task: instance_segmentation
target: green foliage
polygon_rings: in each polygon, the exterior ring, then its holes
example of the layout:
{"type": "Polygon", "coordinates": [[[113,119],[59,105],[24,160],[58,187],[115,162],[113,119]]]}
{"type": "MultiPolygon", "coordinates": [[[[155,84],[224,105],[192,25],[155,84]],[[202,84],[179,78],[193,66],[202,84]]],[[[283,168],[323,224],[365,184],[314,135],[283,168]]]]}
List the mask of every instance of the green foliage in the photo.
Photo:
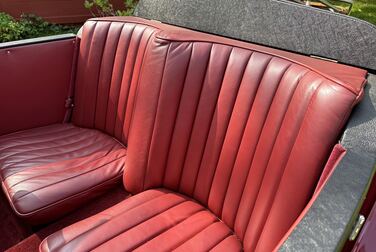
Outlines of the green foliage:
{"type": "Polygon", "coordinates": [[[354,5],[352,11],[350,15],[367,21],[376,25],[376,0],[354,0],[354,5]]]}
{"type": "Polygon", "coordinates": [[[79,27],[66,26],[51,24],[45,21],[41,18],[34,15],[22,15],[20,19],[16,20],[8,14],[0,12],[0,42],[5,42],[23,39],[34,38],[36,37],[47,36],[66,33],[74,33],[78,31],[79,27]]]}
{"type": "Polygon", "coordinates": [[[91,12],[93,16],[129,16],[133,14],[135,8],[138,1],[139,0],[124,0],[124,9],[122,10],[115,10],[113,6],[110,2],[109,0],[85,0],[84,4],[85,8],[89,9],[91,12]]]}

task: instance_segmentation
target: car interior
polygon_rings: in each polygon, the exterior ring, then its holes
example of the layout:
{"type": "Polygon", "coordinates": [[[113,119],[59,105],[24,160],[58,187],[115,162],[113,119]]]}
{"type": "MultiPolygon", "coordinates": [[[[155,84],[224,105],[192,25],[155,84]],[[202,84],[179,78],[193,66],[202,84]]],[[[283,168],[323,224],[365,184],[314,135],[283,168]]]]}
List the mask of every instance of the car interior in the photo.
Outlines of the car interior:
{"type": "MultiPolygon", "coordinates": [[[[347,214],[340,217],[341,208],[331,221],[339,221],[338,234],[333,232],[335,247],[342,249],[361,208],[371,211],[375,199],[366,193],[376,187],[371,185],[375,161],[374,157],[362,156],[351,147],[351,129],[347,130],[355,118],[352,112],[361,113],[360,104],[370,96],[370,68],[326,60],[226,36],[170,22],[159,22],[147,17],[104,17],[87,20],[77,37],[70,35],[3,45],[0,49],[1,90],[0,95],[0,176],[4,193],[0,196],[1,232],[7,241],[0,249],[11,251],[283,251],[301,251],[292,238],[297,236],[318,234],[306,217],[326,214],[337,200],[346,201],[339,192],[336,199],[325,200],[331,206],[318,211],[325,196],[334,195],[329,191],[334,184],[339,185],[335,190],[345,193],[351,185],[354,201],[349,195],[347,214]],[[349,169],[350,162],[359,162],[359,170],[349,169]],[[350,173],[341,178],[342,173],[350,170],[360,176],[357,180],[350,173]],[[308,225],[311,231],[303,232],[308,225]]],[[[319,220],[310,218],[319,225],[319,220]]]]}

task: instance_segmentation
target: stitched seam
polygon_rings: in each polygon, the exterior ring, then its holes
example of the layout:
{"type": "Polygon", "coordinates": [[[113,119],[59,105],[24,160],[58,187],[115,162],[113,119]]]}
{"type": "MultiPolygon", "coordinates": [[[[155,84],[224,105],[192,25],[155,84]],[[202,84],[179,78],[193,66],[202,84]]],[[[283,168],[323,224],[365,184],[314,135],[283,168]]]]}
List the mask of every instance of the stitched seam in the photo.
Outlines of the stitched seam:
{"type": "MultiPolygon", "coordinates": [[[[257,137],[257,141],[252,155],[252,159],[250,160],[249,167],[247,173],[245,182],[241,191],[241,195],[239,203],[237,207],[237,209],[235,217],[235,224],[242,200],[247,183],[249,174],[253,164],[256,153],[260,140],[263,130],[267,121],[269,112],[270,112],[270,108],[273,102],[274,98],[279,86],[280,82],[282,79],[287,70],[291,65],[290,65],[283,71],[285,72],[281,75],[276,87],[267,111],[264,119],[262,123],[262,128],[261,126],[260,131],[257,137]]],[[[260,82],[259,87],[263,81],[265,74],[266,70],[269,68],[270,64],[275,58],[272,57],[267,66],[264,73],[263,77],[260,82]]],[[[255,98],[255,100],[256,100],[258,93],[257,91],[255,98]]],[[[252,104],[251,114],[253,107],[254,104],[252,104]]],[[[248,117],[248,122],[250,119],[250,117],[248,117]]]]}
{"type": "Polygon", "coordinates": [[[189,43],[191,46],[191,50],[185,74],[184,83],[181,89],[179,101],[179,104],[176,111],[174,119],[174,124],[171,136],[169,141],[168,150],[166,153],[164,166],[165,168],[163,172],[162,183],[165,184],[165,183],[168,161],[171,151],[171,147],[172,141],[174,138],[174,133],[176,129],[176,126],[179,113],[180,109],[182,105],[181,103],[183,94],[184,92],[184,88],[186,84],[188,76],[188,72],[190,67],[193,54],[193,43],[189,43]]]}
{"type": "MultiPolygon", "coordinates": [[[[207,142],[208,144],[209,135],[211,130],[211,126],[213,123],[215,113],[216,109],[216,105],[218,105],[218,100],[222,91],[224,78],[228,69],[228,66],[230,58],[234,50],[234,48],[232,47],[228,56],[225,68],[223,74],[222,79],[220,83],[220,87],[218,93],[215,103],[215,105],[212,112],[211,111],[210,122],[209,127],[207,132],[205,135],[205,142],[203,150],[201,154],[200,160],[197,172],[195,176],[195,183],[193,189],[193,194],[196,194],[197,185],[197,181],[199,177],[200,171],[201,171],[202,161],[206,152],[207,142]]],[[[207,203],[206,201],[205,204],[207,203]]]]}
{"type": "MultiPolygon", "coordinates": [[[[189,236],[184,240],[180,242],[175,246],[174,247],[172,250],[175,250],[183,246],[184,245],[199,234],[212,225],[219,222],[218,219],[214,218],[212,221],[212,222],[209,223],[203,227],[202,228],[200,231],[194,233],[189,236]]],[[[204,212],[206,211],[201,211],[204,212]]]]}
{"type": "Polygon", "coordinates": [[[53,183],[49,185],[44,186],[37,189],[31,191],[23,195],[14,201],[20,201],[20,200],[28,195],[40,190],[47,188],[66,181],[69,180],[76,178],[80,176],[85,175],[92,172],[96,171],[105,166],[120,160],[125,157],[127,156],[125,155],[121,156],[120,157],[110,161],[109,162],[89,171],[64,179],[53,183]]]}
{"type": "Polygon", "coordinates": [[[157,232],[157,233],[150,236],[147,240],[140,242],[140,244],[137,244],[131,249],[132,251],[146,244],[150,241],[167,232],[191,217],[191,216],[200,212],[202,212],[206,211],[201,208],[190,214],[190,216],[188,216],[183,219],[178,221],[170,226],[165,227],[157,232]]]}
{"type": "MultiPolygon", "coordinates": [[[[74,134],[62,137],[54,138],[50,140],[47,140],[45,139],[41,141],[25,143],[13,145],[7,147],[2,149],[0,149],[1,152],[14,148],[17,148],[29,145],[33,145],[41,143],[45,143],[46,141],[51,142],[49,141],[54,141],[64,139],[68,137],[74,137],[78,135],[78,133],[74,133],[74,134]]],[[[16,140],[22,140],[22,138],[25,138],[26,140],[30,138],[36,138],[38,137],[51,135],[54,136],[57,134],[64,132],[74,131],[74,132],[78,129],[76,128],[70,128],[72,129],[60,131],[55,133],[41,134],[36,136],[32,135],[33,136],[26,136],[21,138],[7,140],[6,142],[10,142],[16,140]]],[[[3,157],[2,158],[3,160],[3,157]]]]}
{"type": "Polygon", "coordinates": [[[146,157],[147,157],[147,161],[146,166],[144,170],[143,179],[141,185],[142,183],[142,190],[145,190],[145,182],[149,169],[150,158],[151,146],[154,137],[154,133],[156,125],[155,125],[158,113],[160,100],[162,89],[163,84],[165,75],[166,67],[168,57],[171,47],[171,43],[169,43],[168,46],[165,57],[164,62],[163,70],[160,82],[158,93],[157,105],[154,117],[152,130],[150,139],[148,142],[148,151],[146,157]]]}
{"type": "Polygon", "coordinates": [[[155,38],[155,36],[156,30],[152,30],[146,42],[145,49],[144,49],[140,67],[139,70],[140,68],[139,74],[136,85],[135,96],[133,103],[134,104],[130,118],[130,122],[128,132],[128,140],[129,140],[131,129],[133,127],[131,127],[134,117],[135,112],[137,107],[137,101],[139,94],[139,85],[142,78],[142,75],[145,62],[146,54],[150,49],[152,43],[151,42],[151,38],[155,38]]]}
{"type": "Polygon", "coordinates": [[[46,126],[35,128],[31,130],[30,129],[22,130],[5,135],[0,137],[0,142],[4,142],[16,140],[21,139],[27,137],[35,137],[58,133],[75,128],[76,127],[69,123],[56,123],[58,124],[53,124],[46,126]],[[47,133],[45,132],[41,132],[33,133],[32,131],[36,130],[40,130],[43,129],[47,129],[52,131],[47,133]],[[19,134],[23,134],[21,133],[26,133],[30,135],[26,135],[16,136],[19,134]],[[61,127],[66,127],[64,128],[61,131],[61,127]]]}
{"type": "Polygon", "coordinates": [[[115,177],[105,181],[103,183],[96,185],[81,192],[62,199],[52,203],[47,206],[36,209],[30,212],[25,214],[18,211],[16,207],[14,205],[8,192],[5,187],[4,183],[2,183],[2,186],[10,204],[12,208],[18,216],[25,218],[30,217],[35,214],[38,214],[38,212],[45,211],[49,211],[50,208],[63,203],[70,200],[80,196],[83,195],[87,194],[87,192],[93,191],[96,189],[106,185],[121,178],[121,175],[119,175],[115,177]]]}
{"type": "Polygon", "coordinates": [[[213,245],[209,248],[208,247],[208,251],[210,251],[219,245],[223,242],[228,238],[234,235],[231,233],[231,230],[229,230],[229,233],[225,235],[222,239],[215,244],[213,245]]]}
{"type": "MultiPolygon", "coordinates": [[[[120,38],[121,35],[125,25],[127,24],[125,23],[124,22],[119,30],[121,30],[117,36],[116,47],[115,45],[116,49],[114,51],[114,56],[112,62],[111,68],[111,72],[108,89],[108,93],[106,95],[105,93],[106,99],[106,101],[103,106],[104,106],[105,109],[104,114],[104,127],[105,129],[106,121],[106,117],[108,104],[111,82],[114,70],[115,61],[118,50],[120,38]]],[[[96,121],[97,115],[97,110],[95,107],[95,117],[94,121],[96,121]]],[[[97,100],[96,105],[98,102],[98,96],[99,92],[97,91],[97,100]]],[[[99,81],[98,82],[98,88],[97,90],[99,90],[99,81]]],[[[101,74],[99,77],[99,80],[101,79],[101,74]]],[[[111,24],[109,29],[111,28],[112,22],[111,24]]],[[[108,32],[108,36],[110,35],[108,32]]],[[[105,50],[105,48],[102,49],[105,50]]]]}
{"type": "MultiPolygon", "coordinates": [[[[57,174],[62,172],[62,170],[48,172],[50,171],[48,169],[44,169],[45,173],[39,174],[37,176],[29,177],[26,179],[19,181],[8,188],[10,189],[14,188],[16,186],[21,183],[37,178],[40,178],[45,176],[49,176],[53,174],[57,174]]],[[[88,164],[96,162],[101,159],[106,158],[107,155],[109,155],[109,153],[113,151],[113,149],[117,146],[113,146],[111,149],[107,150],[105,151],[107,151],[104,155],[97,158],[88,162],[82,164],[67,168],[63,169],[63,173],[64,172],[76,169],[81,166],[88,165],[88,164]]],[[[26,171],[29,171],[33,169],[30,169],[26,171]]],[[[20,172],[16,173],[18,175],[19,173],[20,172]]],[[[12,177],[14,175],[13,173],[12,177]]],[[[8,179],[10,177],[9,175],[8,179]]],[[[109,146],[108,144],[107,146],[109,146]]]]}
{"type": "Polygon", "coordinates": [[[97,78],[95,87],[96,87],[94,98],[95,99],[94,103],[94,107],[93,120],[91,125],[95,126],[96,113],[97,109],[98,95],[99,83],[101,78],[102,72],[102,66],[104,58],[104,52],[108,41],[109,33],[110,28],[111,30],[112,23],[110,22],[107,29],[105,36],[105,40],[102,47],[101,52],[101,57],[99,61],[99,66],[98,70],[99,72],[97,78]]]}
{"type": "Polygon", "coordinates": [[[115,107],[114,116],[114,123],[112,129],[111,128],[112,134],[110,135],[114,135],[115,133],[116,124],[117,118],[117,112],[119,105],[120,94],[123,83],[124,74],[129,53],[131,44],[133,39],[135,28],[136,30],[137,25],[134,25],[130,35],[128,35],[129,39],[127,44],[126,51],[125,55],[126,55],[122,64],[121,78],[119,78],[119,85],[117,88],[117,89],[114,107],[115,107]]]}
{"type": "MultiPolygon", "coordinates": [[[[144,62],[145,55],[148,48],[150,39],[154,35],[155,31],[150,28],[152,27],[147,27],[144,31],[143,35],[141,39],[136,58],[135,63],[135,65],[138,61],[138,75],[134,78],[134,74],[133,72],[132,77],[131,87],[135,86],[133,92],[133,97],[132,94],[130,94],[133,98],[133,102],[132,99],[129,105],[131,109],[130,108],[129,114],[126,114],[125,117],[123,127],[123,132],[122,141],[127,142],[129,139],[129,133],[131,125],[133,119],[133,115],[135,108],[135,104],[137,97],[138,92],[137,94],[139,80],[141,75],[143,60],[144,62]],[[141,47],[141,42],[145,40],[145,46],[141,47]],[[133,81],[136,83],[132,83],[133,81]]],[[[130,88],[131,92],[132,88],[130,88]]]]}
{"type": "MultiPolygon", "coordinates": [[[[108,110],[110,97],[111,91],[113,85],[113,81],[115,68],[114,68],[118,53],[121,39],[125,29],[129,23],[124,23],[120,32],[117,43],[115,54],[114,58],[113,63],[111,74],[111,78],[109,82],[109,87],[107,97],[107,101],[105,105],[104,124],[104,130],[108,129],[107,128],[107,124],[108,110]]],[[[132,30],[132,34],[135,27],[135,25],[134,25],[132,30]]],[[[123,64],[125,63],[125,59],[123,63],[122,61],[121,64],[123,64]]]]}
{"type": "MultiPolygon", "coordinates": [[[[94,227],[79,234],[75,237],[68,241],[65,241],[65,244],[62,244],[60,247],[64,246],[77,239],[84,235],[89,233],[96,229],[112,220],[112,219],[129,211],[145,204],[151,201],[151,200],[155,200],[163,196],[168,195],[166,194],[162,194],[156,197],[157,198],[150,199],[140,204],[130,208],[124,211],[122,211],[118,214],[115,216],[110,215],[108,214],[100,213],[100,215],[105,215],[111,218],[105,220],[105,221],[94,227]]],[[[121,175],[117,177],[118,179],[121,178],[121,175]]]]}
{"type": "MultiPolygon", "coordinates": [[[[294,148],[297,139],[299,138],[303,124],[305,120],[311,105],[316,97],[321,86],[322,86],[323,82],[321,82],[317,87],[308,104],[302,120],[297,134],[291,147],[288,157],[289,157],[283,167],[283,172],[282,172],[280,177],[279,178],[277,189],[272,197],[270,207],[265,210],[269,213],[268,214],[264,222],[263,223],[263,227],[265,227],[265,222],[266,224],[270,216],[270,212],[273,206],[277,192],[283,177],[286,169],[286,167],[289,162],[291,155],[291,153],[294,148]]],[[[256,246],[257,248],[258,244],[260,238],[264,232],[266,228],[263,228],[256,239],[256,246]]],[[[261,186],[259,189],[259,193],[261,191],[260,190],[261,186]]]]}
{"type": "MultiPolygon", "coordinates": [[[[218,166],[221,155],[223,151],[224,143],[227,137],[226,138],[228,131],[234,111],[234,110],[239,94],[240,89],[242,84],[244,80],[245,73],[249,64],[250,58],[252,57],[253,53],[253,51],[251,51],[247,61],[246,62],[245,66],[242,72],[242,77],[239,82],[238,84],[236,96],[235,96],[233,101],[232,108],[228,121],[224,135],[221,145],[221,149],[217,158],[215,167],[214,172],[210,181],[211,181],[211,183],[208,196],[206,200],[207,201],[209,200],[213,185],[214,180],[217,173],[218,166]]],[[[218,213],[218,216],[221,216],[222,208],[221,206],[220,213],[218,213]]]]}
{"type": "MultiPolygon", "coordinates": [[[[132,81],[133,81],[135,65],[137,60],[139,51],[140,51],[140,47],[146,28],[143,28],[142,33],[139,37],[137,41],[137,52],[132,60],[131,65],[130,77],[127,84],[128,88],[127,93],[125,96],[125,100],[123,104],[125,105],[120,122],[121,136],[124,133],[123,130],[126,117],[127,108],[128,108],[129,97],[132,86],[132,81]]],[[[115,129],[116,129],[117,121],[119,120],[115,120],[115,129]]],[[[124,87],[122,79],[121,89],[124,87]]],[[[119,107],[120,99],[120,94],[119,97],[118,105],[119,107]]],[[[127,54],[127,57],[126,64],[129,57],[127,54]]],[[[122,136],[120,137],[122,140],[122,136]]],[[[130,52],[129,50],[128,53],[130,52]]],[[[125,72],[125,67],[124,70],[125,72]]],[[[116,135],[116,130],[115,132],[116,135]]]]}
{"type": "Polygon", "coordinates": [[[111,237],[100,243],[94,246],[97,248],[111,240],[115,239],[119,236],[126,232],[131,230],[148,221],[166,212],[171,209],[176,207],[188,201],[184,199],[181,201],[173,203],[175,204],[167,208],[160,211],[162,212],[158,212],[153,214],[146,219],[145,220],[141,220],[141,222],[136,224],[135,225],[124,229],[125,230],[120,230],[117,232],[111,237]]]}
{"type": "MultiPolygon", "coordinates": [[[[76,99],[76,105],[79,105],[78,101],[81,100],[81,104],[80,109],[76,109],[76,112],[78,118],[81,123],[85,121],[84,111],[86,110],[87,98],[87,96],[82,94],[83,91],[82,89],[84,89],[88,88],[87,85],[87,81],[85,77],[83,77],[83,82],[82,80],[81,88],[76,88],[76,94],[80,92],[81,94],[79,97],[81,99],[76,99]]],[[[88,36],[87,53],[86,58],[82,63],[86,65],[90,57],[91,52],[93,44],[92,42],[96,31],[97,26],[99,22],[95,22],[93,27],[89,32],[88,36]]],[[[77,69],[77,73],[79,70],[80,62],[78,60],[77,69]]],[[[86,76],[86,70],[84,67],[83,71],[83,75],[86,76]]],[[[75,106],[75,108],[78,108],[78,106],[75,106]]]]}
{"type": "Polygon", "coordinates": [[[128,102],[129,97],[129,93],[131,88],[132,81],[134,73],[135,62],[136,62],[139,49],[141,41],[145,31],[145,28],[143,27],[142,33],[139,37],[135,38],[134,37],[134,31],[137,27],[133,30],[131,38],[129,44],[128,50],[126,54],[122,77],[120,84],[118,99],[117,98],[116,113],[114,127],[114,134],[116,137],[117,133],[117,129],[121,128],[120,129],[120,134],[122,134],[122,130],[124,125],[128,102]],[[131,53],[132,55],[132,50],[129,50],[130,47],[132,43],[137,43],[136,48],[137,53],[135,54],[133,60],[130,56],[131,53]],[[128,81],[124,80],[124,72],[126,72],[128,62],[130,62],[130,77],[128,81]],[[125,99],[121,104],[120,102],[121,97],[122,99],[122,91],[125,89],[123,88],[128,89],[126,95],[123,95],[125,99]],[[117,116],[120,115],[119,110],[122,105],[124,105],[124,110],[121,114],[121,119],[117,116]]]}
{"type": "MultiPolygon", "coordinates": [[[[257,86],[257,90],[256,90],[251,103],[248,110],[248,116],[244,123],[239,144],[237,148],[237,150],[232,167],[229,180],[228,179],[228,184],[226,190],[225,197],[223,201],[221,211],[223,212],[224,203],[225,203],[227,196],[227,192],[230,185],[230,183],[233,177],[233,169],[237,159],[238,159],[239,154],[239,150],[242,144],[242,139],[244,139],[245,129],[246,131],[247,126],[253,107],[255,101],[257,97],[258,92],[266,72],[273,57],[270,57],[270,58],[263,69],[263,70],[260,76],[261,76],[257,86]]],[[[236,218],[237,212],[238,210],[236,211],[235,220],[236,218]]],[[[239,209],[240,202],[239,200],[239,204],[238,207],[239,209]]],[[[248,170],[247,175],[247,177],[249,172],[248,170]]],[[[240,199],[240,201],[242,197],[241,195],[240,199]]],[[[244,191],[244,186],[243,189],[244,191]]]]}
{"type": "MultiPolygon", "coordinates": [[[[257,189],[257,194],[256,199],[253,203],[252,209],[248,218],[248,221],[245,223],[249,223],[249,222],[252,216],[253,211],[257,204],[260,192],[264,179],[267,168],[270,161],[271,156],[273,152],[274,147],[277,137],[278,139],[279,132],[283,123],[286,113],[284,113],[283,118],[281,121],[281,123],[278,127],[276,136],[273,142],[273,145],[267,161],[266,165],[263,170],[262,174],[261,183],[257,189]]],[[[293,64],[291,64],[285,71],[281,78],[280,79],[277,85],[277,88],[273,96],[273,98],[269,106],[269,107],[264,124],[263,128],[262,128],[260,136],[261,136],[264,130],[265,124],[268,120],[270,114],[271,108],[275,100],[275,96],[278,91],[280,87],[281,82],[284,78],[284,77],[289,70],[293,64]]],[[[255,154],[258,148],[258,144],[257,144],[255,152],[255,154]]],[[[290,101],[287,107],[287,110],[290,104],[291,100],[290,101]]],[[[252,162],[250,170],[252,167],[253,162],[252,162]]],[[[296,86],[295,88],[297,88],[298,84],[298,82],[296,86]]],[[[294,89],[294,93],[295,91],[297,89],[294,89]]]]}
{"type": "MultiPolygon", "coordinates": [[[[162,235],[165,233],[171,230],[181,224],[189,219],[194,217],[196,215],[203,212],[208,212],[203,208],[202,208],[193,213],[189,216],[175,225],[169,228],[169,229],[162,233],[157,236],[162,235]]],[[[176,247],[180,246],[180,244],[184,243],[187,239],[191,239],[189,238],[186,239],[176,244],[171,250],[176,249],[176,247]]],[[[154,241],[156,237],[152,238],[154,239],[151,239],[147,242],[144,244],[149,244],[147,243],[154,241]]],[[[192,234],[194,235],[196,234],[192,234]]],[[[191,237],[192,235],[191,236],[188,237],[191,237]]]]}
{"type": "MultiPolygon", "coordinates": [[[[221,216],[223,211],[224,205],[232,176],[234,168],[235,163],[237,159],[242,140],[244,136],[245,130],[247,126],[247,122],[255,100],[257,96],[258,89],[262,80],[266,70],[272,58],[271,58],[263,70],[262,76],[259,83],[251,104],[251,105],[248,110],[247,115],[248,113],[248,118],[245,120],[242,128],[241,137],[239,143],[237,147],[237,150],[232,163],[230,167],[230,176],[228,180],[227,181],[225,188],[226,188],[223,200],[221,203],[220,212],[217,216],[221,216]]],[[[247,68],[250,63],[250,60],[253,55],[254,52],[253,52],[249,60],[245,70],[245,72],[247,68]]],[[[245,73],[244,71],[243,78],[244,78],[245,73]]]]}
{"type": "Polygon", "coordinates": [[[191,142],[193,130],[195,124],[197,119],[197,113],[199,105],[204,87],[204,83],[207,77],[210,61],[212,54],[213,44],[212,42],[209,50],[210,50],[206,66],[205,74],[203,80],[202,78],[201,88],[198,100],[196,104],[195,112],[194,116],[195,115],[191,125],[190,126],[190,131],[187,145],[185,149],[184,160],[182,164],[182,169],[180,173],[179,182],[178,187],[179,185],[179,191],[181,191],[181,182],[183,178],[184,175],[185,165],[187,161],[187,156],[188,152],[191,142]]]}
{"type": "MultiPolygon", "coordinates": [[[[38,148],[30,150],[17,152],[16,153],[1,157],[0,160],[4,160],[14,156],[22,155],[27,153],[31,153],[37,151],[41,151],[49,149],[63,147],[79,143],[80,142],[86,141],[86,140],[91,138],[94,136],[85,136],[85,138],[78,141],[62,145],[59,145],[57,144],[54,146],[38,148]]],[[[34,143],[30,143],[12,147],[13,148],[18,148],[28,146],[32,146],[37,144],[48,143],[56,142],[60,140],[64,140],[68,138],[73,138],[77,136],[81,136],[82,134],[83,133],[78,133],[70,136],[66,136],[59,138],[48,140],[46,140],[42,142],[34,143]]],[[[26,160],[21,160],[24,161],[26,160]]]]}
{"type": "MultiPolygon", "coordinates": [[[[84,149],[88,149],[88,148],[93,146],[97,146],[98,142],[93,142],[95,143],[91,143],[88,145],[83,146],[77,149],[72,150],[68,152],[59,153],[55,153],[50,155],[42,156],[42,158],[51,157],[58,155],[65,155],[67,154],[76,152],[84,149]]],[[[35,160],[41,158],[41,156],[33,158],[30,159],[27,159],[11,163],[7,167],[7,169],[11,168],[18,164],[22,163],[26,161],[30,161],[35,160]]],[[[103,139],[102,142],[104,141],[103,139]]],[[[62,159],[61,161],[63,161],[62,159]]]]}

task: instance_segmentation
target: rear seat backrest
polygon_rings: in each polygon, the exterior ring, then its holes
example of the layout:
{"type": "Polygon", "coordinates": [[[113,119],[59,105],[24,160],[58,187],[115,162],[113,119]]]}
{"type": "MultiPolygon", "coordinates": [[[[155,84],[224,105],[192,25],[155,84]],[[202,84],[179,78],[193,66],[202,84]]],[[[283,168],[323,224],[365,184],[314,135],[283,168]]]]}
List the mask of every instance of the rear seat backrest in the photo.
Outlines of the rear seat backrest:
{"type": "Polygon", "coordinates": [[[130,192],[135,193],[151,188],[164,187],[190,196],[206,206],[236,232],[246,251],[271,251],[298,216],[311,196],[324,164],[356,99],[355,93],[307,68],[278,57],[214,42],[172,41],[156,37],[152,40],[147,52],[142,70],[129,143],[127,171],[124,175],[124,185],[130,192]]]}
{"type": "Polygon", "coordinates": [[[116,138],[125,144],[127,144],[128,133],[140,68],[147,44],[155,29],[141,24],[127,23],[117,22],[89,21],[84,24],[78,61],[76,81],[75,102],[75,107],[73,117],[73,123],[78,126],[98,129],[116,138]]]}

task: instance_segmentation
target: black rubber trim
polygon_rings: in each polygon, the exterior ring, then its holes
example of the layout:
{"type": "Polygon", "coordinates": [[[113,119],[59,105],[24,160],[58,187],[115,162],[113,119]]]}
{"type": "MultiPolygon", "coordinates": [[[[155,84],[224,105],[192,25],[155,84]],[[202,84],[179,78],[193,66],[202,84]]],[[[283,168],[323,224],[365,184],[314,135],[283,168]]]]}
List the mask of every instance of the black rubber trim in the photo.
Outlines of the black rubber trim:
{"type": "Polygon", "coordinates": [[[10,42],[0,43],[0,49],[4,49],[18,47],[27,45],[43,43],[57,41],[63,40],[72,39],[76,37],[76,35],[71,33],[72,34],[66,34],[50,36],[36,38],[30,39],[21,40],[15,41],[10,42]]]}

